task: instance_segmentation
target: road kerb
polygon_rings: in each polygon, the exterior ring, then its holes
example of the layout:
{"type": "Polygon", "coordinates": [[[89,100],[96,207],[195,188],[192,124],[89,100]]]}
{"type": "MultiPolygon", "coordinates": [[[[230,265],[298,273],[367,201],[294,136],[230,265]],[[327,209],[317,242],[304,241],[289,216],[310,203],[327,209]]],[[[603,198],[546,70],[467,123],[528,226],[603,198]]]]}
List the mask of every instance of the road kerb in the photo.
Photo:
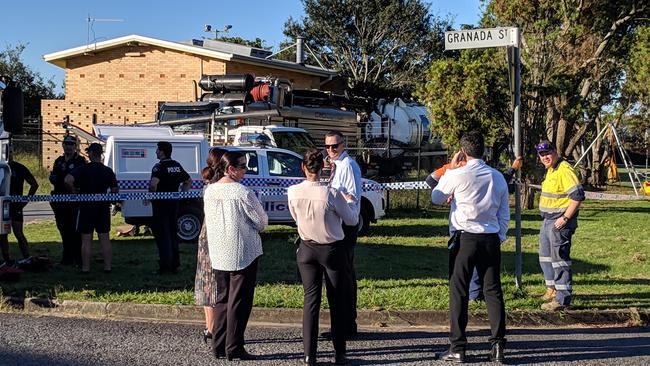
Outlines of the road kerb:
{"type": "MultiPolygon", "coordinates": [[[[113,302],[91,302],[68,300],[48,300],[33,298],[5,298],[5,304],[28,313],[103,318],[148,319],[160,321],[189,322],[203,322],[203,308],[199,306],[125,303],[113,302]]],[[[604,325],[617,326],[642,326],[650,323],[650,309],[631,308],[618,310],[574,310],[551,313],[547,312],[518,310],[507,312],[507,322],[509,327],[584,326],[600,326],[604,325]]],[[[444,311],[431,311],[359,310],[357,321],[361,327],[449,326],[448,313],[444,311]]],[[[250,322],[285,324],[300,324],[302,320],[302,309],[268,308],[254,308],[251,317],[250,322]]],[[[486,312],[475,312],[470,315],[470,325],[489,325],[486,312]]],[[[325,309],[321,313],[321,324],[329,324],[329,312],[325,309]]]]}

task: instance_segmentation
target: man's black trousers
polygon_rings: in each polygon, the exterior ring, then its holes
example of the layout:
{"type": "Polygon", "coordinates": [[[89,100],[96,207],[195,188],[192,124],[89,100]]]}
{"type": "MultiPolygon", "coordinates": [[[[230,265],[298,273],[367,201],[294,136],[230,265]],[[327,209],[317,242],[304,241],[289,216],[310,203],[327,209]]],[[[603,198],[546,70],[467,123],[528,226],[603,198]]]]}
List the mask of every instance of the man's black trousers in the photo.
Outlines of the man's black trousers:
{"type": "Polygon", "coordinates": [[[505,311],[500,278],[500,266],[501,258],[499,234],[473,234],[464,232],[460,234],[459,243],[450,253],[450,264],[454,264],[450,271],[450,334],[451,350],[455,352],[464,351],[467,345],[466,328],[468,321],[468,297],[470,280],[474,269],[476,266],[479,277],[483,279],[485,300],[491,329],[490,343],[494,344],[504,341],[506,327],[505,322],[505,311]]]}
{"type": "Polygon", "coordinates": [[[342,226],[344,233],[344,241],[346,244],[348,268],[348,272],[350,291],[350,296],[348,300],[347,310],[348,324],[347,335],[355,335],[357,332],[357,325],[356,321],[357,317],[357,283],[356,272],[354,264],[355,252],[358,236],[358,226],[348,226],[344,224],[342,226]]]}
{"type": "Polygon", "coordinates": [[[61,263],[67,265],[74,264],[81,265],[81,237],[77,229],[77,223],[79,204],[75,202],[50,202],[54,214],[57,227],[60,233],[63,247],[61,263]]]}
{"type": "Polygon", "coordinates": [[[152,229],[159,253],[159,270],[164,272],[167,271],[175,271],[180,265],[178,236],[177,235],[177,224],[178,204],[178,200],[153,200],[152,204],[153,218],[152,229]]]}
{"type": "Polygon", "coordinates": [[[214,308],[216,315],[213,325],[212,349],[215,355],[240,355],[244,350],[244,335],[253,305],[254,293],[256,282],[258,259],[256,259],[247,267],[238,271],[227,271],[213,270],[216,279],[217,297],[214,308]]]}
{"type": "Polygon", "coordinates": [[[349,285],[347,255],[347,242],[337,242],[329,244],[319,244],[314,242],[301,240],[296,255],[304,291],[303,328],[303,339],[305,355],[315,359],[317,350],[317,345],[323,276],[325,277],[326,290],[328,301],[330,306],[331,332],[334,349],[337,354],[342,354],[346,352],[347,313],[349,285]]]}

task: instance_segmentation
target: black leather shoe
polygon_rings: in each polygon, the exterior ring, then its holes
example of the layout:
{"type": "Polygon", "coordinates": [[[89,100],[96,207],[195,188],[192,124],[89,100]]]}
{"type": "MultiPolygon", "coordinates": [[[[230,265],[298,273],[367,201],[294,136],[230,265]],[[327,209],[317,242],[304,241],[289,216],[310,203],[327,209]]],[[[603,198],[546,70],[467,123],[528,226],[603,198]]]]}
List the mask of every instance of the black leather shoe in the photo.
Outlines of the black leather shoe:
{"type": "Polygon", "coordinates": [[[439,359],[443,361],[446,361],[460,363],[464,363],[465,361],[465,353],[464,351],[458,352],[453,352],[450,350],[448,350],[439,355],[439,359]]]}
{"type": "Polygon", "coordinates": [[[303,364],[310,366],[315,366],[317,365],[316,358],[317,357],[311,356],[304,356],[303,360],[303,364]]]}
{"type": "Polygon", "coordinates": [[[243,360],[241,361],[250,360],[256,360],[258,356],[249,353],[245,350],[242,350],[242,351],[232,354],[226,356],[226,357],[228,361],[237,360],[243,360]]]}
{"type": "Polygon", "coordinates": [[[337,365],[348,365],[349,363],[349,361],[345,353],[341,353],[343,354],[336,354],[334,364],[337,365]]]}
{"type": "Polygon", "coordinates": [[[504,342],[494,343],[496,344],[492,345],[491,351],[489,355],[489,361],[503,363],[505,359],[504,354],[505,344],[505,340],[504,342]]]}

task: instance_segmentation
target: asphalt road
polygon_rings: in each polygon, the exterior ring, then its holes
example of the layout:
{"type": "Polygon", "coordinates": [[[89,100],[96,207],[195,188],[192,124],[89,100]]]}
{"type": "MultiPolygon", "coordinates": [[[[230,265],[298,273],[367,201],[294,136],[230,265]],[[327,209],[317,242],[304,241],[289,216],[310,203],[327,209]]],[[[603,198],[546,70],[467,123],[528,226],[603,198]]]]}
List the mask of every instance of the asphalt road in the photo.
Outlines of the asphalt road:
{"type": "Polygon", "coordinates": [[[28,223],[47,220],[54,220],[54,215],[51,208],[49,202],[29,202],[25,207],[23,211],[24,218],[24,222],[28,223]]]}
{"type": "MultiPolygon", "coordinates": [[[[247,350],[261,356],[261,360],[233,362],[212,359],[208,348],[200,338],[201,324],[186,324],[84,319],[24,315],[15,313],[0,313],[0,365],[40,366],[45,365],[81,366],[86,365],[218,365],[222,364],[261,365],[299,365],[302,354],[301,329],[296,326],[250,325],[247,334],[247,350]]],[[[509,332],[506,356],[508,364],[601,365],[650,365],[650,328],[536,328],[532,329],[516,329],[509,332]]],[[[446,349],[447,332],[439,329],[406,329],[385,328],[381,329],[363,329],[359,339],[348,343],[348,353],[354,365],[416,365],[445,364],[434,360],[435,352],[446,349]]],[[[487,331],[471,331],[468,363],[481,364],[487,351],[487,331]]],[[[320,340],[319,345],[319,365],[326,365],[331,361],[333,353],[330,341],[320,340]]]]}

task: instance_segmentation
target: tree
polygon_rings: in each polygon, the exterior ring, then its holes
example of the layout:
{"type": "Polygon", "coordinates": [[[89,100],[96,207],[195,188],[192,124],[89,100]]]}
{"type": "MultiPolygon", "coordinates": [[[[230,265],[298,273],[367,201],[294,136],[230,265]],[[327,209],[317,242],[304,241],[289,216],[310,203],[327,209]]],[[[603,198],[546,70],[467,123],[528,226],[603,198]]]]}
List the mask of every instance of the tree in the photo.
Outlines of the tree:
{"type": "MultiPolygon", "coordinates": [[[[522,100],[524,104],[524,131],[540,131],[539,137],[546,137],[553,141],[564,156],[577,156],[580,142],[593,139],[603,126],[603,117],[614,109],[627,110],[627,102],[621,98],[621,90],[625,76],[624,70],[637,32],[642,24],[647,24],[650,13],[650,4],[645,0],[622,0],[618,1],[600,0],[585,1],[581,0],[490,0],[482,23],[486,26],[519,26],[522,30],[522,60],[524,68],[522,100]]],[[[583,169],[583,177],[596,186],[600,184],[602,152],[597,145],[583,169]]],[[[529,140],[524,143],[530,150],[536,136],[528,136],[529,140]]]]}
{"type": "Polygon", "coordinates": [[[624,96],[636,102],[634,114],[638,116],[641,120],[645,121],[645,128],[650,128],[650,32],[650,25],[639,29],[636,35],[634,44],[630,53],[629,62],[625,71],[625,82],[623,88],[624,96]]]}
{"type": "Polygon", "coordinates": [[[510,97],[508,93],[508,78],[507,69],[504,64],[505,51],[496,49],[483,49],[479,50],[469,50],[433,61],[425,75],[426,82],[419,85],[415,95],[427,106],[430,113],[432,130],[442,137],[446,143],[455,147],[464,132],[476,129],[480,130],[486,137],[486,144],[494,146],[497,155],[510,144],[511,126],[510,97]]]}
{"type": "Polygon", "coordinates": [[[45,80],[39,73],[32,70],[22,62],[21,55],[26,47],[23,43],[13,47],[8,45],[5,50],[0,51],[0,75],[7,76],[12,82],[23,90],[25,111],[25,117],[36,117],[40,115],[40,105],[41,99],[53,99],[57,97],[55,91],[55,85],[52,79],[45,80]]]}
{"type": "Polygon", "coordinates": [[[299,22],[290,17],[285,24],[284,34],[291,39],[301,35],[307,44],[323,62],[325,66],[339,71],[348,80],[348,89],[359,95],[381,95],[383,90],[397,90],[409,94],[422,79],[422,74],[432,60],[438,57],[442,49],[442,32],[447,27],[447,23],[430,15],[428,6],[419,0],[302,0],[305,15],[299,22]]]}
{"type": "Polygon", "coordinates": [[[253,40],[248,40],[238,36],[230,37],[222,36],[215,39],[219,41],[231,43],[238,44],[251,47],[265,49],[269,49],[272,47],[264,47],[265,40],[261,39],[262,38],[257,37],[253,40]]]}

